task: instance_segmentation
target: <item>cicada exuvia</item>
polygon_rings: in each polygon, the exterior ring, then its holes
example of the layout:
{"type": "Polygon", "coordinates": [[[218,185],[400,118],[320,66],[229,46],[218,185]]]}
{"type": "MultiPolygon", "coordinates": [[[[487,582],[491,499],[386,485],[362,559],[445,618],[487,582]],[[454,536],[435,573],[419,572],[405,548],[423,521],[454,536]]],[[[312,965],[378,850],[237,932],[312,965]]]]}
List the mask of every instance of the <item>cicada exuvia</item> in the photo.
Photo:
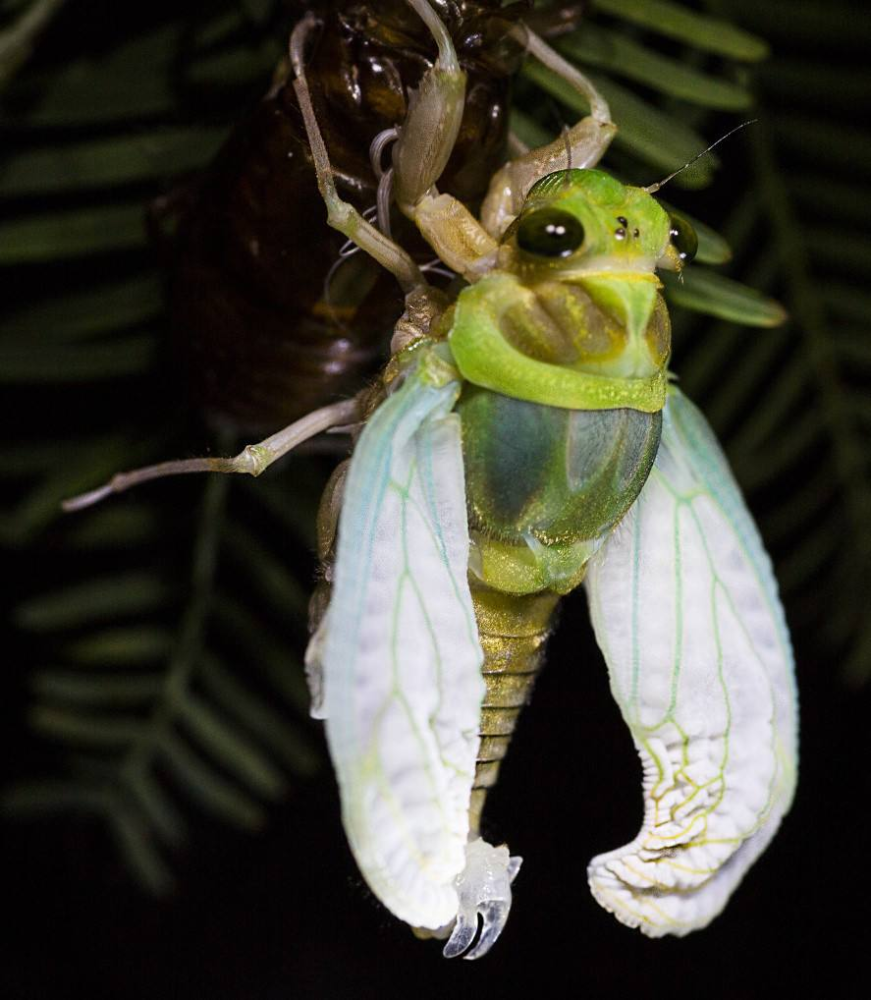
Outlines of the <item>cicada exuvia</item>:
{"type": "Polygon", "coordinates": [[[595,167],[616,132],[606,104],[587,79],[528,31],[527,50],[587,96],[592,112],[554,143],[511,160],[494,175],[479,218],[435,186],[453,148],[463,111],[466,79],[448,32],[427,0],[407,0],[433,34],[439,57],[423,78],[391,152],[394,200],[463,286],[453,297],[431,286],[409,253],[339,196],[308,90],[304,51],[316,17],[303,18],[290,39],[294,81],[329,222],[398,278],[407,307],[394,332],[390,361],[376,384],[354,399],[322,408],[233,459],[198,459],[122,474],[72,507],[168,472],[211,471],[258,473],[301,441],[329,427],[350,426],[355,440],[352,458],[337,469],[322,499],[319,528],[324,575],[313,600],[313,634],[307,656],[315,715],[324,718],[349,842],[365,880],[388,909],[424,934],[448,938],[444,954],[477,958],[488,951],[506,923],[520,858],[479,838],[481,810],[537,671],[560,597],[583,585],[614,693],[642,760],[645,810],[642,830],[631,844],[592,859],[586,872],[594,897],[620,920],[653,936],[688,933],[709,923],[773,835],[792,798],[796,778],[797,716],[790,642],[768,557],[719,447],[700,412],[669,382],[670,326],[656,270],[680,270],[693,254],[693,232],[659,206],[650,189],[626,186],[595,167]]]}
{"type": "MultiPolygon", "coordinates": [[[[276,428],[330,401],[357,391],[385,363],[392,326],[403,308],[390,276],[364,254],[343,249],[344,238],[326,225],[289,67],[285,61],[277,68],[271,89],[236,127],[208,170],[158,203],[157,215],[177,215],[174,237],[165,241],[176,348],[193,398],[214,418],[254,432],[276,428]]],[[[381,156],[372,164],[369,149],[375,135],[388,136],[405,115],[409,94],[432,63],[430,38],[425,26],[403,0],[382,0],[376,6],[346,0],[295,5],[317,10],[318,31],[309,48],[308,80],[340,194],[366,214],[377,205],[381,156]]],[[[441,179],[445,190],[467,205],[479,206],[491,175],[505,159],[510,79],[522,56],[522,46],[508,36],[521,5],[506,7],[498,0],[465,0],[460,4],[443,4],[439,7],[469,84],[458,138],[441,179]]],[[[423,266],[434,256],[419,237],[410,248],[414,228],[408,223],[396,234],[423,266]]]]}

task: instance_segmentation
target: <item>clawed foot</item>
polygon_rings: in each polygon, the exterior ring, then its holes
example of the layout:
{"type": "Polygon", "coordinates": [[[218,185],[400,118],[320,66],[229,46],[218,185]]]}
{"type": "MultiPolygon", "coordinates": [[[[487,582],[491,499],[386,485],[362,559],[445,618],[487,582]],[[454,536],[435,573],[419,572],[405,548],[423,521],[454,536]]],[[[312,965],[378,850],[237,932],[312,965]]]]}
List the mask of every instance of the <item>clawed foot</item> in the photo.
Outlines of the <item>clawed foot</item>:
{"type": "Polygon", "coordinates": [[[488,952],[500,935],[507,921],[512,901],[511,884],[519,871],[522,861],[521,857],[510,857],[507,846],[494,847],[479,838],[466,846],[466,867],[456,880],[459,903],[458,914],[449,939],[442,952],[447,959],[461,955],[468,960],[480,958],[488,952]],[[467,952],[477,933],[479,916],[483,919],[480,936],[474,947],[467,952]]]}

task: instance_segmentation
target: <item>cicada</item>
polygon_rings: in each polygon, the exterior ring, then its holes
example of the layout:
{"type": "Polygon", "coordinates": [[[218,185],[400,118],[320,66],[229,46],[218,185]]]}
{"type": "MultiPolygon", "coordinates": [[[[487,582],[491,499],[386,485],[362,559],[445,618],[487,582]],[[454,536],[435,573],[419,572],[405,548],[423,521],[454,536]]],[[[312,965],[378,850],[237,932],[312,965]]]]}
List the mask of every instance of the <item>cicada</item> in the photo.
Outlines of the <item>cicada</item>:
{"type": "Polygon", "coordinates": [[[455,142],[463,111],[466,79],[446,28],[427,0],[407,0],[436,40],[438,58],[422,79],[391,152],[396,203],[463,285],[454,297],[432,288],[410,255],[339,196],[308,90],[304,49],[317,19],[303,18],[290,39],[294,82],[329,223],[395,275],[405,293],[406,310],[394,333],[390,361],[375,386],[351,400],[321,409],[231,459],[196,459],[123,474],[73,507],[166,472],[214,471],[258,473],[302,440],[330,427],[350,427],[355,439],[352,458],[336,470],[323,498],[318,522],[324,575],[313,602],[313,634],[307,656],[315,716],[324,718],[350,846],[369,887],[391,912],[423,934],[446,938],[445,956],[485,954],[504,928],[521,859],[479,837],[481,811],[537,672],[559,599],[583,585],[613,692],[643,763],[644,820],[633,842],[592,859],[586,873],[594,897],[621,921],[651,936],[682,935],[709,924],[774,834],[794,795],[797,758],[797,714],[790,641],[769,560],[722,452],[699,410],[669,381],[670,325],[656,270],[680,270],[693,255],[693,232],[658,205],[651,189],[627,186],[595,167],[616,132],[607,105],[585,77],[528,31],[526,49],[586,95],[592,112],[554,143],[511,160],[494,175],[479,218],[436,186],[455,142]]]}

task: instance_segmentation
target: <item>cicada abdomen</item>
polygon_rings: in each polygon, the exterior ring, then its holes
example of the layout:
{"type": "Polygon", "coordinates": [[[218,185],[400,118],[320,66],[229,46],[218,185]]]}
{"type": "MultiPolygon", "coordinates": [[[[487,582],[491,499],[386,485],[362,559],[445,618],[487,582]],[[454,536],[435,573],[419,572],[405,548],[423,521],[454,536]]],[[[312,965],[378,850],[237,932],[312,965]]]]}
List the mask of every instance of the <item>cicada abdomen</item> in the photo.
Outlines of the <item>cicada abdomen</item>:
{"type": "MultiPolygon", "coordinates": [[[[496,783],[519,718],[544,663],[545,646],[555,623],[560,598],[580,585],[588,558],[634,503],[649,474],[660,442],[662,415],[629,409],[578,411],[538,405],[467,385],[456,408],[462,427],[466,497],[471,545],[468,578],[483,660],[482,671],[485,687],[480,716],[479,743],[469,811],[469,837],[478,836],[487,793],[496,783]]],[[[311,631],[315,633],[329,604],[336,536],[349,460],[336,469],[322,498],[318,522],[322,578],[311,600],[311,631]]],[[[363,409],[374,411],[385,396],[376,388],[363,409]]],[[[668,324],[664,309],[657,312],[658,322],[668,324]]]]}
{"type": "Polygon", "coordinates": [[[484,656],[483,674],[486,690],[482,705],[479,750],[471,796],[469,824],[471,837],[480,835],[481,818],[488,792],[497,782],[502,761],[506,755],[522,709],[529,700],[537,677],[544,663],[545,645],[554,625],[559,595],[552,593],[540,593],[528,595],[509,595],[485,586],[472,577],[471,590],[480,641],[484,656]]]}
{"type": "MultiPolygon", "coordinates": [[[[403,307],[396,283],[363,253],[342,259],[343,237],[327,226],[300,112],[285,69],[267,96],[236,129],[198,185],[179,222],[171,278],[174,327],[193,393],[206,411],[246,429],[274,428],[341,396],[353,394],[384,360],[393,327],[403,307]]],[[[436,57],[431,36],[403,0],[386,0],[375,7],[352,2],[298,5],[317,9],[321,28],[310,56],[311,89],[341,194],[362,211],[375,205],[377,184],[368,152],[375,136],[404,122],[410,93],[436,57]]],[[[439,187],[473,206],[483,198],[491,176],[505,158],[510,77],[520,57],[519,45],[506,36],[516,17],[496,0],[438,4],[470,81],[460,135],[439,187]]],[[[398,238],[425,262],[433,253],[398,219],[398,238]]]]}
{"type": "Polygon", "coordinates": [[[471,536],[470,583],[484,660],[486,690],[481,719],[481,741],[472,796],[470,823],[475,834],[488,789],[494,785],[520,713],[544,661],[544,650],[560,597],[579,586],[587,558],[634,502],[649,473],[660,441],[661,414],[633,410],[577,411],[537,405],[467,385],[457,407],[462,421],[466,490],[471,536]]]}

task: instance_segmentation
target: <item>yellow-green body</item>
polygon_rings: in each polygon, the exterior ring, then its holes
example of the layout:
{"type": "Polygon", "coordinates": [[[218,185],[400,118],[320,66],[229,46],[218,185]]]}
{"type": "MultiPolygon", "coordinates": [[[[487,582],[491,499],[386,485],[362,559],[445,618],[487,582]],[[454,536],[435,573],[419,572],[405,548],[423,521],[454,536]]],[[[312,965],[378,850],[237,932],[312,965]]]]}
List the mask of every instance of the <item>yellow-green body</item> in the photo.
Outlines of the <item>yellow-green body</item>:
{"type": "Polygon", "coordinates": [[[533,187],[519,216],[504,234],[493,271],[463,290],[435,328],[436,336],[447,341],[452,360],[465,384],[457,408],[461,418],[472,550],[470,572],[479,582],[505,594],[567,593],[581,582],[587,559],[637,498],[656,455],[667,388],[666,367],[670,350],[670,324],[654,268],[677,265],[668,215],[645,190],[624,185],[598,170],[568,170],[551,174],[533,187]]]}
{"type": "Polygon", "coordinates": [[[486,792],[494,784],[521,708],[530,695],[559,598],[581,584],[589,558],[640,495],[659,448],[670,345],[670,322],[654,269],[680,267],[669,216],[645,190],[625,186],[600,170],[568,170],[549,175],[531,189],[521,214],[502,236],[493,270],[463,290],[430,330],[464,383],[456,408],[461,420],[470,542],[469,581],[484,658],[485,695],[481,719],[481,745],[472,795],[470,827],[476,833],[486,792]],[[562,220],[583,242],[560,255],[534,252],[541,219],[562,220]]]}
{"type": "Polygon", "coordinates": [[[352,428],[356,448],[325,490],[318,526],[323,577],[312,605],[313,634],[305,657],[314,716],[323,718],[350,847],[370,888],[393,914],[424,934],[448,938],[443,954],[476,959],[487,953],[505,926],[522,858],[478,836],[481,810],[535,678],[559,598],[583,582],[614,695],[643,762],[645,817],[633,842],[591,859],[587,876],[595,898],[622,921],[653,936],[687,933],[710,922],[775,832],[795,787],[797,718],[790,644],[769,561],[717,443],[699,412],[666,380],[671,334],[656,269],[679,270],[697,247],[691,228],[666,214],[646,189],[628,187],[594,169],[615,133],[607,105],[590,82],[531,32],[522,35],[527,51],[587,99],[592,113],[554,142],[511,159],[495,174],[478,218],[436,186],[461,124],[465,78],[450,36],[428,0],[407,0],[432,33],[440,54],[413,97],[379,188],[377,227],[339,197],[305,77],[305,45],[317,22],[310,13],[295,27],[289,47],[297,94],[329,223],[393,273],[406,293],[406,311],[394,329],[390,360],[378,383],[352,400],[326,406],[230,459],[194,459],[137,469],[74,501],[76,508],[158,475],[209,470],[256,474],[297,444],[330,427],[352,428]],[[440,261],[468,283],[453,299],[431,285],[413,258],[388,235],[391,184],[399,210],[414,221],[440,261]]]}

